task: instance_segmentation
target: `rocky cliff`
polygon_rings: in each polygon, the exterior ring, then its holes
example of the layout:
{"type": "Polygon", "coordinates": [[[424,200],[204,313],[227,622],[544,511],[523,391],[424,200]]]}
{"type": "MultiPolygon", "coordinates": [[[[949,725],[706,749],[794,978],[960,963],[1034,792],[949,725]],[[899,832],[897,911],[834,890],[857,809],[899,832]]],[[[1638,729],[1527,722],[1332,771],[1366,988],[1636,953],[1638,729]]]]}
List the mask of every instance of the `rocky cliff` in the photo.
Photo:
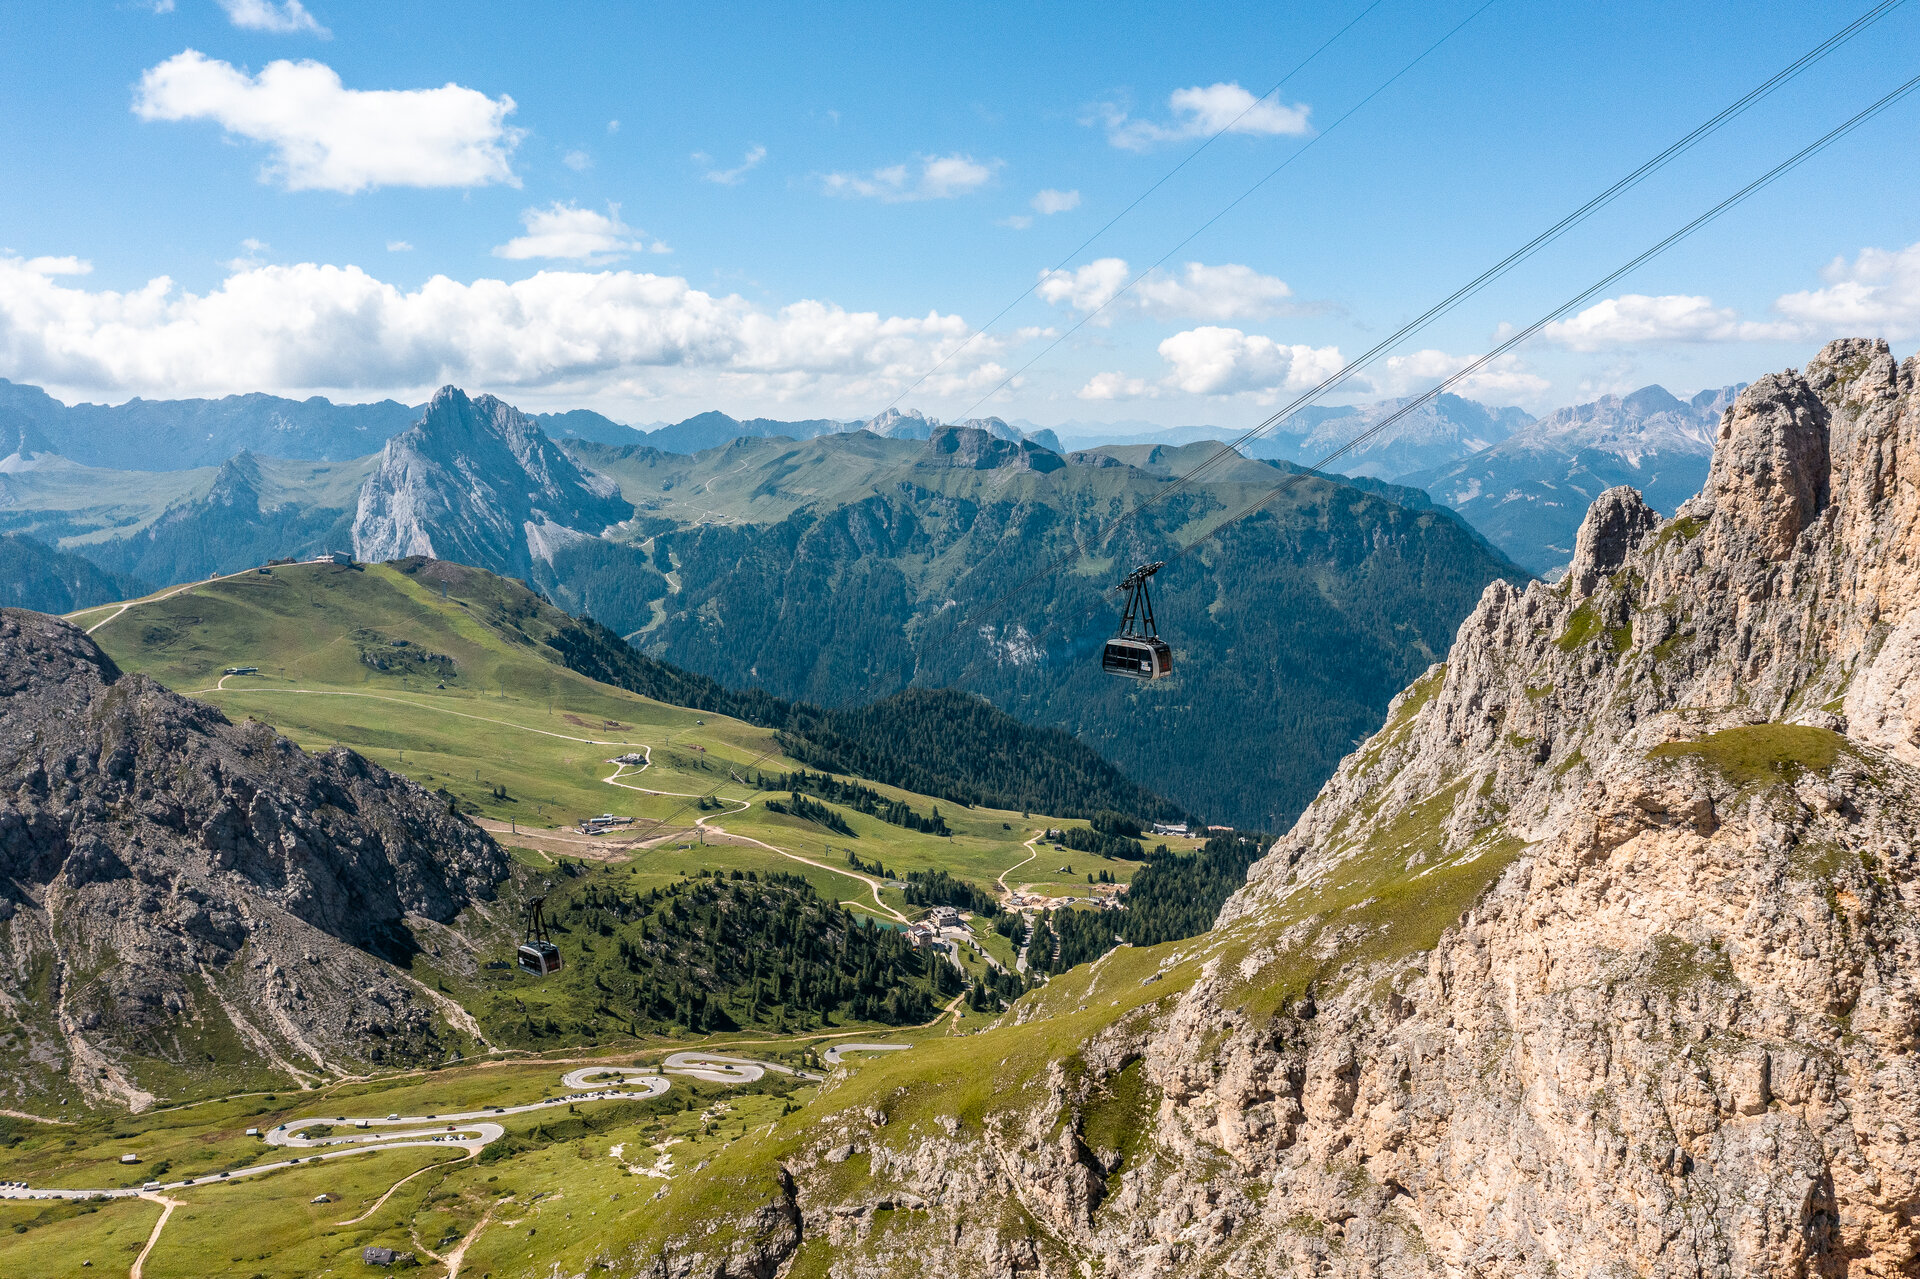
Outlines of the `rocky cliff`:
{"type": "Polygon", "coordinates": [[[1351,756],[1203,938],[1149,951],[1121,950],[1024,1000],[1002,1029],[875,1063],[823,1090],[823,1115],[786,1138],[777,1179],[724,1169],[770,1205],[722,1233],[675,1224],[650,1243],[659,1273],[760,1273],[793,1257],[833,1275],[1045,1275],[1696,1276],[1908,1275],[1920,1270],[1920,1043],[1917,831],[1920,819],[1920,494],[1920,358],[1897,365],[1883,342],[1831,343],[1807,369],[1760,378],[1725,412],[1706,489],[1663,524],[1632,490],[1609,490],[1592,507],[1560,585],[1492,583],[1446,658],[1398,698],[1386,726],[1351,756]]]}
{"type": "Polygon", "coordinates": [[[213,707],[175,695],[143,676],[125,675],[79,630],[41,613],[0,609],[0,983],[0,1040],[8,1051],[0,1089],[31,1110],[57,1098],[104,1100],[143,1108],[182,1077],[210,1072],[280,1084],[367,1062],[420,1060],[470,1045],[478,1029],[456,1005],[411,979],[400,966],[468,903],[487,898],[508,867],[499,847],[435,795],[342,749],[313,757],[258,723],[232,724],[213,707]]]}

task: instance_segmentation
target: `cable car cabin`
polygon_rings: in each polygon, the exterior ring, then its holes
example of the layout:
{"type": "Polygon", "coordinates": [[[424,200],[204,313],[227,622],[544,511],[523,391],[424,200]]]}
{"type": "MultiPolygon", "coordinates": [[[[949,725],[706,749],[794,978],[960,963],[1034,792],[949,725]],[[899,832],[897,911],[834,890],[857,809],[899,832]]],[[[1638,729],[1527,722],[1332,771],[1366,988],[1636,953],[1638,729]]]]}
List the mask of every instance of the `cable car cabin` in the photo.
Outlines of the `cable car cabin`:
{"type": "Polygon", "coordinates": [[[544,894],[532,899],[527,906],[523,940],[517,951],[517,966],[530,974],[543,977],[560,970],[565,966],[559,949],[550,939],[545,925],[543,909],[546,898],[544,894]]]}
{"type": "Polygon", "coordinates": [[[1160,561],[1135,568],[1116,589],[1128,592],[1120,632],[1105,643],[1101,668],[1108,674],[1149,681],[1170,676],[1172,672],[1171,647],[1158,637],[1147,581],[1164,565],[1160,561]]]}
{"type": "Polygon", "coordinates": [[[1156,638],[1114,638],[1105,643],[1101,669],[1110,674],[1145,680],[1152,680],[1172,675],[1171,650],[1165,642],[1156,638]]]}
{"type": "Polygon", "coordinates": [[[561,970],[564,965],[558,947],[549,941],[535,941],[520,945],[517,952],[518,966],[523,970],[533,975],[544,976],[561,970]]]}

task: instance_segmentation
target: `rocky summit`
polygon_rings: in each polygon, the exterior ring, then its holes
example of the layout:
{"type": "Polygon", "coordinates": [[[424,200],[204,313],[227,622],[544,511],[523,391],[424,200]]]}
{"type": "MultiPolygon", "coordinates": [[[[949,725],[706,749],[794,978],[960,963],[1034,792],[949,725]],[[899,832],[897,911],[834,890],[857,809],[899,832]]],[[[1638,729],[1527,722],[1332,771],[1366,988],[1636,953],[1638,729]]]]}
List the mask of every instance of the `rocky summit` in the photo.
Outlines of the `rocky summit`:
{"type": "Polygon", "coordinates": [[[3,1087],[22,1098],[68,1092],[141,1110],[182,1076],[266,1066],[301,1080],[362,1063],[434,1059],[479,1040],[478,1026],[457,1004],[414,980],[400,966],[470,903],[488,898],[508,867],[499,846],[436,795],[343,749],[311,756],[259,723],[232,724],[218,710],[121,671],[80,630],[43,614],[0,608],[0,934],[8,942],[0,976],[0,1032],[9,1052],[3,1087]]]}
{"type": "MultiPolygon", "coordinates": [[[[1724,414],[1706,490],[1662,523],[1632,490],[1612,489],[1593,505],[1562,583],[1490,584],[1446,658],[1397,698],[1386,726],[1353,754],[1200,939],[1130,961],[1124,949],[1023,1004],[971,1051],[985,1073],[1010,1070],[1016,1034],[1101,1020],[1078,1047],[969,1101],[966,1081],[841,1084],[844,1108],[787,1159],[772,1206],[727,1238],[729,1274],[831,1235],[835,1276],[891,1274],[908,1254],[926,1275],[1778,1276],[1913,1274],[1920,1164],[1909,1136],[1920,1108],[1920,920],[1920,712],[1908,706],[1920,672],[1920,357],[1897,365],[1884,342],[1840,341],[1805,368],[1760,378],[1724,414]]],[[[686,1235],[674,1273],[703,1273],[719,1245],[686,1235]]]]}

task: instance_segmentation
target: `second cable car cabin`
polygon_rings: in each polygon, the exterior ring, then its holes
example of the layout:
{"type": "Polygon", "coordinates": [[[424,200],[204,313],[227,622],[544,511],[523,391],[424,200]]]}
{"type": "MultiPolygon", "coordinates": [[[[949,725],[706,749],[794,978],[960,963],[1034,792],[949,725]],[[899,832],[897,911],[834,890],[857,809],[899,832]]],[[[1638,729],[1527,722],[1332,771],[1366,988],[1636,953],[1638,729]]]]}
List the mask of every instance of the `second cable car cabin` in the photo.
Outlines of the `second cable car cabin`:
{"type": "Polygon", "coordinates": [[[524,939],[517,952],[517,966],[532,975],[543,976],[560,971],[564,965],[559,949],[549,938],[544,922],[543,912],[545,896],[532,899],[528,907],[524,939]]]}
{"type": "Polygon", "coordinates": [[[1147,582],[1163,565],[1163,561],[1137,567],[1117,588],[1128,593],[1120,633],[1106,641],[1102,656],[1102,670],[1109,674],[1148,681],[1170,676],[1172,672],[1171,649],[1158,635],[1147,582]]]}

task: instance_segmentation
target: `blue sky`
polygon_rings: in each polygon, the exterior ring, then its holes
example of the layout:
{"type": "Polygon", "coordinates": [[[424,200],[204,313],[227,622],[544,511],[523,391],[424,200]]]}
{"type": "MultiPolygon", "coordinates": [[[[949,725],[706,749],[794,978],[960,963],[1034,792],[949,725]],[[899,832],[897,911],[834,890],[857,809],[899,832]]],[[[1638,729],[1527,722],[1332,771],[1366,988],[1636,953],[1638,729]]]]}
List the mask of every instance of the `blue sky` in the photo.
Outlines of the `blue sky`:
{"type": "MultiPolygon", "coordinates": [[[[866,417],[895,401],[949,419],[973,410],[1032,420],[1250,424],[1869,7],[1772,3],[1557,5],[1498,0],[1338,128],[1326,129],[1483,2],[1215,6],[729,6],[360,4],[324,0],[127,0],[115,5],[9,5],[0,26],[0,375],[92,400],[247,392],[414,399],[447,380],[534,408],[595,407],[625,422],[672,420],[715,406],[738,415],[866,417]],[[1223,124],[1238,122],[1104,236],[926,380],[914,382],[1223,124]],[[995,395],[988,391],[1294,152],[1298,160],[995,395]],[[1271,98],[1255,98],[1363,10],[1365,16],[1271,98]]],[[[1920,99],[1913,97],[1617,288],[1615,295],[1461,389],[1537,411],[1656,381],[1689,392],[1802,361],[1828,337],[1867,332],[1912,346],[1920,324],[1920,99]]],[[[1424,388],[1919,69],[1920,5],[1909,3],[1618,203],[1402,347],[1340,398],[1370,399],[1424,388]]]]}

